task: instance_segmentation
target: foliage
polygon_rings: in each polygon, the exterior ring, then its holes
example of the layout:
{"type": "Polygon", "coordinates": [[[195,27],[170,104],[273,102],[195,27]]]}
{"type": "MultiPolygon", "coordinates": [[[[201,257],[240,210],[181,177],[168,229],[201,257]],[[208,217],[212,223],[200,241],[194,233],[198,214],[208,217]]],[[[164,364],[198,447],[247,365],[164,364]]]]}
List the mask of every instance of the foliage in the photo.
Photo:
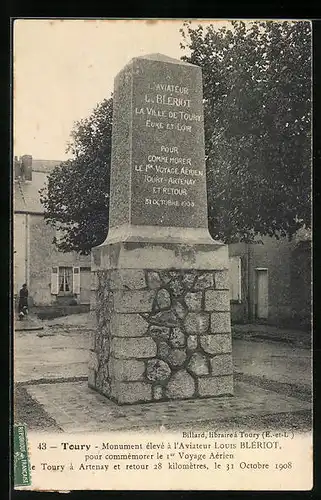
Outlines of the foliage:
{"type": "Polygon", "coordinates": [[[182,48],[189,51],[190,55],[182,58],[186,61],[201,66],[203,77],[205,132],[208,184],[209,225],[212,235],[227,241],[239,240],[250,241],[257,235],[292,236],[301,225],[310,226],[311,202],[311,30],[310,22],[277,22],[269,21],[245,23],[241,21],[232,21],[229,26],[216,30],[213,25],[205,29],[200,25],[196,29],[186,22],[181,30],[183,39],[182,48]]]}
{"type": "MultiPolygon", "coordinates": [[[[218,30],[215,25],[205,28],[185,23],[181,29],[182,47],[185,51],[184,60],[201,66],[203,75],[205,134],[209,215],[209,226],[212,236],[230,242],[238,240],[251,241],[258,235],[291,236],[302,226],[310,227],[311,201],[311,32],[310,22],[276,22],[272,21],[254,22],[233,21],[218,30]]],[[[87,255],[93,246],[103,243],[108,231],[109,183],[111,155],[112,98],[99,104],[89,117],[76,123],[72,132],[69,150],[74,157],[53,170],[48,179],[48,190],[43,190],[41,200],[44,205],[46,221],[63,232],[63,237],[55,242],[58,249],[64,251],[74,250],[87,255]]]]}

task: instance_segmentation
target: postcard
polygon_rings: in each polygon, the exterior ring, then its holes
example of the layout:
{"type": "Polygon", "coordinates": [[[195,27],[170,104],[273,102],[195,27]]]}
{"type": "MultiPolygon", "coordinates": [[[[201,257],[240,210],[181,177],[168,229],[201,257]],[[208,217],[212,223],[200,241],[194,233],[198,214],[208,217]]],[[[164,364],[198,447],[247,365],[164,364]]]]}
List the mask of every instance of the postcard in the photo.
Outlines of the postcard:
{"type": "Polygon", "coordinates": [[[62,491],[84,490],[310,490],[313,486],[312,410],[311,247],[311,102],[312,80],[311,22],[306,20],[70,19],[14,19],[13,23],[13,139],[12,180],[14,201],[13,273],[13,430],[14,488],[25,490],[62,491]]]}

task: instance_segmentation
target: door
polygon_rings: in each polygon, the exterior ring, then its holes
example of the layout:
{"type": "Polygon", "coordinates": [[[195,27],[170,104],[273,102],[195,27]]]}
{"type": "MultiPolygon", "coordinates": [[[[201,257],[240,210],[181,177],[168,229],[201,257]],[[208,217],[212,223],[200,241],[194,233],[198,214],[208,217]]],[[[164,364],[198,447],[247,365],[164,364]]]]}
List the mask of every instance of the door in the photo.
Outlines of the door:
{"type": "Polygon", "coordinates": [[[257,319],[268,319],[268,270],[264,268],[258,268],[254,271],[256,271],[256,315],[257,319]]]}

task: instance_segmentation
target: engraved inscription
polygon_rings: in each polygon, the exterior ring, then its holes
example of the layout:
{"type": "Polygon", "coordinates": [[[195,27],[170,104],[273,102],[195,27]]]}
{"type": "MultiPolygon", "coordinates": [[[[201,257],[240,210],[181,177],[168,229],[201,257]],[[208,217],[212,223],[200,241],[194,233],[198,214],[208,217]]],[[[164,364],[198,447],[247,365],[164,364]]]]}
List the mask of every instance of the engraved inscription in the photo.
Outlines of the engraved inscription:
{"type": "Polygon", "coordinates": [[[196,68],[178,68],[172,65],[157,67],[156,64],[140,71],[133,85],[133,127],[132,184],[135,194],[132,198],[132,223],[140,223],[145,206],[154,206],[155,210],[149,213],[149,219],[156,225],[198,227],[207,225],[207,205],[206,200],[204,148],[201,80],[194,77],[196,68]],[[180,209],[173,212],[171,208],[180,209]],[[162,206],[161,210],[155,209],[162,206]]]}

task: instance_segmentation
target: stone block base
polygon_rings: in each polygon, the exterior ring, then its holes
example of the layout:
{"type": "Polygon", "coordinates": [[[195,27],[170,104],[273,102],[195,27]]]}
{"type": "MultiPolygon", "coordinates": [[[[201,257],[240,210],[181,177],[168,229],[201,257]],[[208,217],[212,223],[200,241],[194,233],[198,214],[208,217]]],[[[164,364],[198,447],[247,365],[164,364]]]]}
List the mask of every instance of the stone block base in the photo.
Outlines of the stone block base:
{"type": "Polygon", "coordinates": [[[214,270],[120,269],[94,270],[92,312],[96,316],[97,326],[95,335],[91,342],[88,385],[119,404],[209,397],[233,394],[233,376],[228,269],[214,270]]]}

